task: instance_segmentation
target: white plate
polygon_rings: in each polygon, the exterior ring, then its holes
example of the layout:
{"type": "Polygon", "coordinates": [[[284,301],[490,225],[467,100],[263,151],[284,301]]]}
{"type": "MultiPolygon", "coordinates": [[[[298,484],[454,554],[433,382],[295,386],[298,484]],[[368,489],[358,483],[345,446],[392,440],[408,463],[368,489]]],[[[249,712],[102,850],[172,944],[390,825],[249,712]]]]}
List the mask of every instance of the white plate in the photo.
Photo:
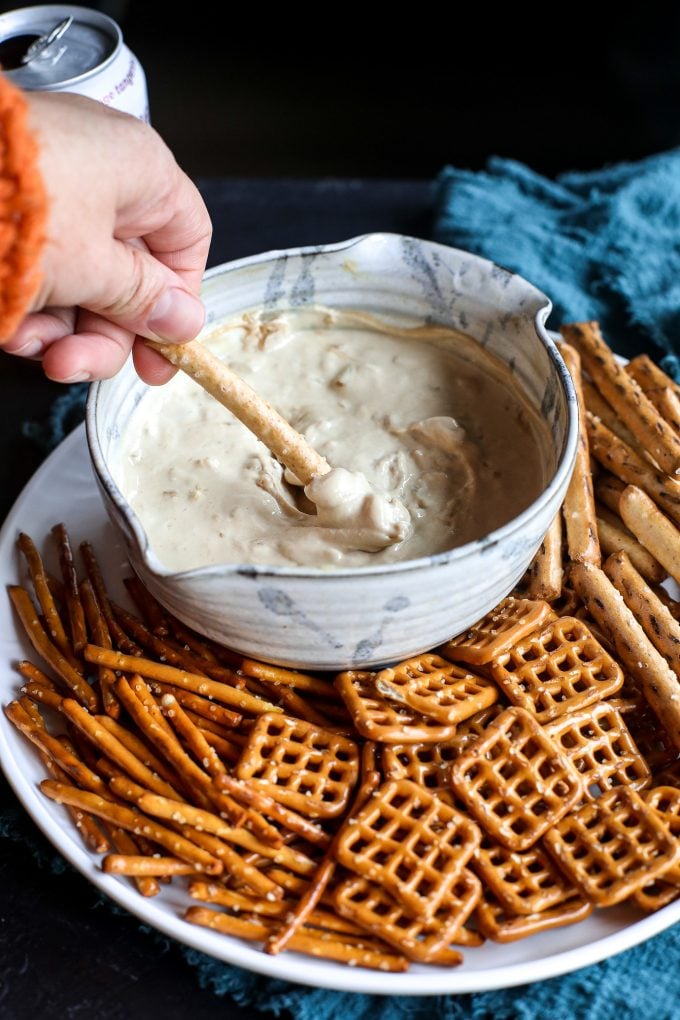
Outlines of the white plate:
{"type": "MultiPolygon", "coordinates": [[[[407,974],[389,974],[347,967],[290,953],[271,957],[250,944],[183,922],[182,913],[191,900],[177,882],[152,899],[143,899],[126,879],[105,875],[100,869],[101,858],[84,850],[63,808],[41,795],[36,784],[45,776],[33,748],[0,713],[0,762],[21,803],[51,842],[94,885],[143,921],[184,943],[221,960],[253,971],[304,984],[348,991],[396,995],[426,995],[480,991],[521,984],[562,974],[602,960],[645,940],[680,920],[680,901],[646,917],[626,906],[596,912],[586,921],[508,945],[490,944],[466,951],[463,966],[451,969],[413,965],[407,974]]],[[[18,531],[27,531],[40,547],[49,548],[52,543],[43,541],[54,523],[64,520],[75,543],[87,538],[94,543],[114,597],[125,598],[121,580],[127,568],[124,551],[116,542],[91,475],[83,426],[70,435],[40,468],[19,497],[0,534],[0,577],[4,585],[25,579],[15,546],[18,531]]],[[[31,651],[19,634],[7,598],[0,600],[0,635],[1,699],[3,704],[16,695],[20,677],[10,666],[31,651]]]]}

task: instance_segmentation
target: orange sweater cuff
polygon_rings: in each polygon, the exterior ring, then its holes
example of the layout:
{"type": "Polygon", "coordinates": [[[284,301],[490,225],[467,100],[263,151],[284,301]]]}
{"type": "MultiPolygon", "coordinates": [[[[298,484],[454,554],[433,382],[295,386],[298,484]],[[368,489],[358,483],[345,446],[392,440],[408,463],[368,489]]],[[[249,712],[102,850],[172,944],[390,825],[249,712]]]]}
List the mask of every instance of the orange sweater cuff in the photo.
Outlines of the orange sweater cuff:
{"type": "Polygon", "coordinates": [[[47,196],[38,165],[38,147],[29,130],[27,122],[28,107],[24,95],[0,75],[0,344],[10,338],[21,322],[40,283],[39,261],[44,243],[47,211],[47,196]]]}

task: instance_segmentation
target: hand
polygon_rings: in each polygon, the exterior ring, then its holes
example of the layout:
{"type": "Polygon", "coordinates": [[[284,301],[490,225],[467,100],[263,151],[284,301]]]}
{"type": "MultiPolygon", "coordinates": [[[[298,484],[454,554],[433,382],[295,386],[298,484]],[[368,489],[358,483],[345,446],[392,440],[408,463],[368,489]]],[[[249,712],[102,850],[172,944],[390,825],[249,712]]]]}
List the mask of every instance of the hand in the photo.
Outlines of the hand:
{"type": "Polygon", "coordinates": [[[138,374],[151,385],[167,381],[177,370],[141,341],[141,337],[177,342],[193,339],[203,325],[204,311],[198,292],[209,249],[211,226],[207,210],[195,186],[177,165],[169,149],[149,126],[82,96],[55,93],[29,93],[30,125],[40,146],[40,165],[48,194],[49,206],[46,242],[41,262],[42,280],[27,317],[3,349],[18,355],[42,359],[45,374],[54,381],[73,382],[113,376],[123,364],[132,348],[138,374]]]}

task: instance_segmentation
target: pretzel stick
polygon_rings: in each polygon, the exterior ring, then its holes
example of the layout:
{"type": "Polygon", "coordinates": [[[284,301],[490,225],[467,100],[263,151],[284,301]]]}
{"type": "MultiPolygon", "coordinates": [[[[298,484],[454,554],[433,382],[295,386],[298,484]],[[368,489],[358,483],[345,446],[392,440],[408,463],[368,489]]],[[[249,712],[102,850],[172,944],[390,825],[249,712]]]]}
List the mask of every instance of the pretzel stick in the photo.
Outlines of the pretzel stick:
{"type": "Polygon", "coordinates": [[[271,878],[229,845],[212,834],[187,827],[183,827],[180,831],[191,835],[192,840],[212,854],[223,863],[225,873],[231,878],[239,881],[255,894],[265,898],[269,902],[276,902],[282,898],[283,890],[271,878]]]}
{"type": "Polygon", "coordinates": [[[85,624],[85,618],[79,594],[78,583],[69,536],[64,523],[58,523],[51,530],[58,549],[61,572],[64,585],[64,598],[70,626],[72,647],[75,653],[79,654],[87,642],[87,636],[85,624]]]}
{"type": "Polygon", "coordinates": [[[312,448],[303,436],[290,426],[267,401],[260,396],[243,380],[201,343],[194,341],[181,345],[146,341],[150,346],[187,374],[199,385],[235,415],[274,455],[305,486],[316,476],[326,474],[330,469],[328,462],[312,448]]]}
{"type": "Polygon", "coordinates": [[[220,793],[212,784],[210,775],[193,762],[181,746],[173,730],[169,727],[158,706],[149,693],[141,678],[133,677],[129,683],[122,677],[117,683],[116,690],[134,720],[145,736],[161,750],[165,757],[173,766],[188,789],[193,789],[199,800],[206,806],[210,803],[236,824],[243,824],[253,828],[262,838],[278,846],[281,841],[278,831],[253,813],[235,803],[232,798],[220,793]]]}
{"type": "Polygon", "coordinates": [[[674,379],[665,372],[646,354],[640,354],[630,360],[626,368],[630,375],[638,381],[643,389],[662,389],[668,387],[672,388],[676,395],[680,398],[680,384],[676,383],[674,379]]]}
{"type": "Polygon", "coordinates": [[[140,654],[141,650],[134,642],[129,639],[117,622],[113,614],[108,594],[94,550],[89,542],[81,542],[80,549],[87,573],[112,641],[125,652],[134,655],[140,654]]]}
{"type": "Polygon", "coordinates": [[[310,705],[293,689],[285,686],[247,678],[246,683],[249,690],[256,695],[267,699],[271,698],[273,702],[279,704],[288,714],[296,716],[323,728],[328,727],[328,720],[318,712],[310,705]]]}
{"type": "Polygon", "coordinates": [[[680,386],[645,354],[634,357],[625,367],[626,371],[640,386],[647,395],[653,400],[653,394],[662,392],[668,388],[680,402],[680,386]]]}
{"type": "Polygon", "coordinates": [[[578,444],[574,469],[563,507],[569,557],[573,562],[589,562],[599,566],[601,561],[601,555],[595,517],[593,482],[590,466],[590,455],[585,417],[585,403],[582,389],[580,357],[575,349],[567,343],[561,343],[560,352],[566,364],[573,381],[579,407],[579,421],[578,444]]]}
{"type": "Polygon", "coordinates": [[[61,694],[50,688],[45,687],[41,684],[34,681],[28,681],[22,685],[21,692],[33,701],[47,706],[57,711],[61,711],[63,698],[61,694]]]}
{"type": "Polygon", "coordinates": [[[640,448],[635,437],[623,423],[594,385],[586,378],[582,377],[582,389],[586,411],[602,421],[605,426],[641,456],[646,455],[644,450],[640,448]]]}
{"type": "Polygon", "coordinates": [[[188,717],[173,694],[164,694],[161,699],[161,709],[165,717],[169,719],[178,736],[182,737],[191,751],[208,774],[213,778],[225,772],[225,767],[214,750],[206,741],[204,736],[198,728],[188,717]]]}
{"type": "Polygon", "coordinates": [[[93,664],[104,665],[119,671],[138,674],[148,679],[162,681],[236,707],[252,714],[261,714],[267,712],[281,712],[281,709],[249,694],[219,682],[140,657],[132,656],[88,644],[84,651],[84,658],[93,664]]]}
{"type": "Polygon", "coordinates": [[[602,630],[616,651],[617,657],[640,687],[650,706],[668,733],[675,747],[680,751],[680,685],[675,674],[647,637],[633,614],[624,603],[623,598],[603,571],[589,564],[574,564],[570,573],[575,589],[584,602],[588,611],[602,630]]]}
{"type": "Polygon", "coordinates": [[[675,521],[680,524],[680,482],[657,471],[631,448],[616,436],[600,422],[587,414],[587,423],[591,452],[602,465],[627,484],[637,485],[642,489],[675,521]]]}
{"type": "Polygon", "coordinates": [[[640,489],[635,486],[628,486],[620,497],[620,512],[625,524],[646,549],[656,558],[676,581],[680,582],[680,531],[658,508],[652,500],[640,489]]]}
{"type": "Polygon", "coordinates": [[[621,593],[628,607],[639,621],[651,642],[666,660],[673,671],[680,677],[680,625],[673,617],[668,609],[645,582],[625,553],[625,551],[609,557],[605,565],[606,574],[621,593]]]}
{"type": "MultiPolygon", "coordinates": [[[[101,854],[110,851],[112,845],[98,826],[93,816],[75,807],[67,806],[67,811],[71,818],[86,847],[96,853],[101,854]]],[[[39,755],[44,766],[52,778],[61,782],[68,782],[68,775],[60,768],[52,757],[44,751],[40,750],[39,755]]]]}
{"type": "Polygon", "coordinates": [[[178,797],[177,791],[153,772],[95,718],[72,699],[63,699],[62,711],[94,745],[136,781],[150,790],[168,797],[178,797]]]}
{"type": "Polygon", "coordinates": [[[614,475],[608,472],[602,472],[595,481],[595,493],[597,500],[620,518],[620,510],[619,505],[620,497],[627,485],[614,475]]]}
{"type": "Polygon", "coordinates": [[[680,438],[660,415],[635,381],[616,360],[613,353],[602,337],[598,323],[593,322],[563,325],[561,331],[567,340],[578,350],[584,366],[600,391],[622,420],[663,471],[674,476],[680,469],[680,438]]]}
{"type": "Polygon", "coordinates": [[[529,582],[527,592],[528,598],[551,600],[560,596],[562,588],[562,523],[561,512],[557,513],[551,524],[529,568],[529,582]]]}
{"type": "Polygon", "coordinates": [[[46,621],[46,626],[50,640],[55,644],[62,654],[73,664],[71,648],[49,587],[42,558],[31,538],[26,533],[21,533],[18,540],[19,547],[25,558],[36,595],[46,621]]]}
{"type": "MultiPolygon", "coordinates": [[[[248,913],[274,918],[282,918],[294,904],[289,900],[281,900],[273,902],[267,899],[257,900],[219,884],[198,879],[190,883],[188,892],[191,897],[200,901],[225,906],[242,915],[248,913]]],[[[308,918],[315,927],[358,937],[365,936],[366,932],[357,925],[328,910],[319,909],[312,912],[308,918]]]]}
{"type": "Polygon", "coordinates": [[[153,692],[158,695],[172,694],[184,709],[219,727],[217,731],[228,740],[228,731],[240,724],[243,716],[208,699],[171,685],[158,681],[151,681],[153,692]]]}
{"type": "Polygon", "coordinates": [[[652,583],[659,583],[666,579],[667,573],[662,566],[643,545],[639,543],[633,535],[625,526],[621,518],[602,507],[598,507],[597,518],[597,523],[602,549],[605,554],[609,555],[622,551],[626,552],[638,571],[652,583]]]}
{"type": "Polygon", "coordinates": [[[78,758],[64,747],[57,738],[47,732],[42,725],[38,725],[36,721],[18,701],[11,701],[4,709],[6,715],[10,720],[30,741],[56,761],[63,771],[80,786],[90,791],[102,794],[106,792],[106,786],[100,777],[78,758]]]}
{"type": "Polygon", "coordinates": [[[37,615],[30,596],[26,590],[18,586],[9,586],[8,591],[15,609],[34,648],[83,704],[92,711],[96,711],[98,704],[96,694],[80,674],[74,669],[55,644],[50,640],[37,615]]]}
{"type": "MultiPolygon", "coordinates": [[[[236,764],[240,757],[240,750],[221,736],[209,729],[210,723],[197,716],[192,719],[201,730],[208,744],[215,749],[222,759],[230,764],[236,764]]],[[[188,713],[190,717],[192,713],[188,713]]]]}
{"type": "Polygon", "coordinates": [[[202,636],[197,635],[194,631],[182,624],[176,617],[168,613],[167,620],[173,637],[182,644],[187,646],[197,657],[216,664],[221,663],[215,650],[219,647],[202,636]]]}
{"type": "Polygon", "coordinates": [[[165,612],[163,608],[145,587],[136,576],[124,578],[124,584],[129,595],[149,628],[160,637],[166,637],[169,632],[165,612]]]}
{"type": "Polygon", "coordinates": [[[150,702],[143,702],[139,697],[143,686],[133,678],[130,683],[123,677],[117,681],[116,690],[120,699],[145,738],[155,746],[176,771],[186,788],[195,790],[200,800],[206,801],[206,788],[211,785],[210,777],[186,754],[158,707],[150,696],[150,702]]]}
{"type": "Polygon", "coordinates": [[[234,798],[270,817],[292,832],[299,834],[313,844],[323,847],[329,846],[330,838],[318,825],[255,788],[254,784],[234,778],[226,772],[215,778],[215,785],[220,789],[231,794],[234,798]]]}
{"type": "Polygon", "coordinates": [[[313,877],[308,888],[292,913],[288,914],[282,927],[270,935],[264,947],[265,951],[271,955],[276,955],[292,943],[297,933],[316,907],[335,872],[337,847],[345,827],[352,824],[353,817],[360,811],[375,789],[380,785],[381,777],[377,771],[370,771],[365,775],[351,807],[345,818],[342,826],[338,831],[327,849],[317,871],[313,877]]]}
{"type": "Polygon", "coordinates": [[[297,689],[326,699],[339,700],[337,694],[330,681],[319,679],[303,673],[260,662],[233,654],[238,664],[237,668],[246,675],[272,684],[289,686],[297,689]]]}
{"type": "MultiPolygon", "coordinates": [[[[370,938],[364,934],[362,941],[351,944],[352,936],[347,935],[337,940],[330,937],[329,933],[321,934],[313,929],[304,928],[291,937],[290,946],[293,950],[319,958],[323,958],[388,972],[402,972],[408,969],[409,963],[404,957],[376,948],[367,948],[370,938]]],[[[268,936],[271,930],[268,925],[200,907],[190,907],[185,914],[185,919],[192,923],[252,941],[260,941],[268,936]]]]}
{"type": "MultiPolygon", "coordinates": [[[[82,583],[80,587],[81,602],[93,641],[102,647],[111,648],[112,646],[109,630],[90,581],[86,579],[82,583]]],[[[114,671],[105,666],[99,666],[97,673],[99,681],[103,707],[106,714],[116,719],[120,716],[120,705],[113,692],[116,677],[114,671]]]]}
{"type": "MultiPolygon", "coordinates": [[[[245,830],[240,830],[229,825],[221,818],[211,812],[202,810],[182,801],[171,800],[142,790],[123,789],[120,780],[112,780],[111,786],[116,793],[123,794],[133,799],[139,808],[146,813],[171,821],[186,835],[191,831],[191,841],[204,842],[203,836],[211,835],[227,841],[236,842],[235,835],[238,833],[245,834],[245,830]]],[[[251,887],[255,884],[260,892],[264,887],[266,896],[276,889],[276,885],[262,876],[260,881],[249,869],[244,870],[242,860],[238,854],[225,844],[221,857],[230,872],[234,873],[238,872],[251,887]]],[[[272,848],[272,852],[277,853],[277,850],[272,848]]],[[[213,851],[216,856],[221,856],[213,851]]]]}
{"type": "Polygon", "coordinates": [[[102,862],[102,869],[105,873],[129,876],[138,876],[155,877],[193,874],[195,870],[194,866],[177,858],[156,856],[149,857],[141,855],[109,854],[102,862]]]}
{"type": "MultiPolygon", "coordinates": [[[[136,855],[140,853],[140,845],[143,841],[134,838],[125,830],[109,823],[107,829],[114,847],[119,854],[136,855]]],[[[157,895],[160,891],[160,887],[155,878],[146,876],[134,876],[133,880],[140,894],[146,897],[157,895]]]]}
{"type": "Polygon", "coordinates": [[[165,763],[150,750],[146,743],[125,727],[109,716],[99,715],[95,717],[101,726],[108,730],[129,751],[150,770],[156,773],[171,786],[176,782],[176,775],[165,763]]]}
{"type": "Polygon", "coordinates": [[[139,645],[152,651],[160,660],[183,670],[199,675],[210,676],[216,680],[241,689],[245,682],[230,670],[225,667],[200,660],[185,649],[176,647],[167,640],[152,633],[138,620],[124,609],[111,602],[112,611],[121,624],[139,645]]]}
{"type": "Polygon", "coordinates": [[[222,874],[223,864],[181,835],[157,824],[155,820],[144,815],[137,811],[93,793],[79,790],[72,786],[51,780],[44,780],[40,785],[42,792],[56,802],[79,807],[111,823],[136,834],[141,835],[166,848],[174,855],[194,865],[195,869],[214,875],[222,874]]]}

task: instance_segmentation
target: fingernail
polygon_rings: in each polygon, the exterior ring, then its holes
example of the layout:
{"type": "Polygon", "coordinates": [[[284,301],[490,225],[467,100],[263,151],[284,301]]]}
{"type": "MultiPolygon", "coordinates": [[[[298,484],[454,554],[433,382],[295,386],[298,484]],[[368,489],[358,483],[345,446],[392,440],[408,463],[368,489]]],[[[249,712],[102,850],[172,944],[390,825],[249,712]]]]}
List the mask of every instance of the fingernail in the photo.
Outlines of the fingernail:
{"type": "Polygon", "coordinates": [[[18,356],[29,358],[34,357],[42,353],[44,345],[40,339],[32,338],[21,347],[12,349],[11,353],[18,356]]]}
{"type": "Polygon", "coordinates": [[[187,341],[194,338],[203,326],[205,314],[203,305],[199,298],[179,288],[170,288],[160,297],[149,318],[148,323],[150,329],[159,339],[171,342],[187,341]]]}
{"type": "Polygon", "coordinates": [[[91,381],[92,377],[90,373],[84,370],[78,370],[71,375],[58,380],[65,384],[91,381]]]}

